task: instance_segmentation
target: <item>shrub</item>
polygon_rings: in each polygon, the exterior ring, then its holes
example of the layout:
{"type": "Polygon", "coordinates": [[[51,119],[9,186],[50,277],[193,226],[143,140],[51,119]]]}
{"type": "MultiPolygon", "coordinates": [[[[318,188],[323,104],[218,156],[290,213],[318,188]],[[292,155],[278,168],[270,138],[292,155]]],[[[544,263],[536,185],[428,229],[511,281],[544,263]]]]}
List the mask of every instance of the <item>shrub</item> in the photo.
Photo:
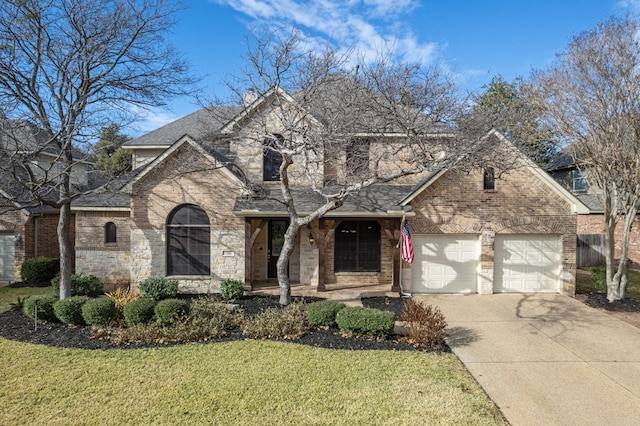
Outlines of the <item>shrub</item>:
{"type": "Polygon", "coordinates": [[[44,321],[55,321],[56,319],[53,308],[53,304],[59,299],[54,296],[47,295],[45,296],[34,296],[27,298],[24,302],[24,307],[23,311],[29,318],[35,318],[36,304],[37,306],[37,319],[44,321]]]}
{"type": "Polygon", "coordinates": [[[157,321],[164,326],[171,325],[183,321],[189,313],[189,305],[186,301],[177,299],[166,299],[157,303],[154,309],[154,313],[157,321]]]}
{"type": "Polygon", "coordinates": [[[86,296],[74,296],[66,299],[56,301],[53,306],[55,316],[64,324],[79,325],[85,324],[82,315],[82,305],[90,299],[86,296]]]}
{"type": "Polygon", "coordinates": [[[601,266],[591,268],[591,279],[594,286],[598,291],[606,292],[607,288],[606,281],[606,267],[601,266]]]}
{"type": "Polygon", "coordinates": [[[311,303],[306,306],[307,316],[309,324],[315,326],[321,326],[332,327],[336,325],[336,314],[346,306],[346,304],[331,300],[320,301],[311,303]]]}
{"type": "Polygon", "coordinates": [[[157,301],[175,297],[178,292],[178,281],[173,279],[169,279],[161,277],[151,277],[142,281],[139,286],[140,291],[143,296],[151,298],[157,301]]]}
{"type": "Polygon", "coordinates": [[[86,324],[98,327],[105,327],[111,324],[116,318],[116,310],[114,301],[108,298],[97,298],[88,300],[82,307],[82,316],[86,324]]]}
{"type": "Polygon", "coordinates": [[[306,315],[305,308],[303,303],[293,303],[285,307],[279,308],[268,308],[250,319],[246,319],[242,325],[242,331],[244,335],[256,338],[293,339],[297,339],[306,333],[308,329],[308,324],[306,320],[306,315]]]}
{"type": "Polygon", "coordinates": [[[139,298],[141,299],[134,300],[125,305],[123,309],[123,314],[125,322],[129,327],[150,322],[154,315],[154,309],[157,303],[155,300],[148,298],[139,298]]]}
{"type": "Polygon", "coordinates": [[[59,273],[59,258],[45,257],[38,257],[31,259],[26,259],[21,266],[21,276],[23,281],[32,284],[43,282],[49,282],[59,273]]]}
{"type": "Polygon", "coordinates": [[[240,280],[234,279],[226,279],[221,282],[220,287],[220,293],[222,298],[226,300],[234,300],[242,297],[244,293],[244,289],[243,284],[240,280]]]}
{"type": "Polygon", "coordinates": [[[392,335],[395,322],[395,315],[391,312],[382,311],[377,309],[360,307],[345,307],[336,314],[336,322],[341,331],[358,335],[366,335],[374,337],[386,338],[392,335]]]}
{"type": "Polygon", "coordinates": [[[121,312],[126,305],[131,302],[140,298],[140,296],[137,292],[126,289],[119,287],[114,292],[106,293],[106,296],[114,301],[117,310],[121,312]]]}
{"type": "Polygon", "coordinates": [[[216,327],[221,327],[224,329],[241,325],[244,318],[242,310],[225,303],[220,302],[212,297],[202,297],[192,301],[190,308],[190,317],[212,320],[212,324],[216,324],[216,327]]]}
{"type": "MultiPolygon", "coordinates": [[[[103,283],[96,276],[90,275],[79,275],[73,274],[71,277],[71,296],[83,296],[96,297],[102,295],[104,291],[103,283]]],[[[55,290],[59,293],[59,287],[60,277],[56,276],[51,282],[55,290]]]]}
{"type": "Polygon", "coordinates": [[[430,305],[426,305],[421,302],[410,299],[404,303],[403,309],[400,318],[400,320],[406,323],[409,329],[408,337],[412,342],[424,345],[440,346],[444,344],[446,335],[445,330],[447,326],[444,316],[438,307],[430,305]]]}

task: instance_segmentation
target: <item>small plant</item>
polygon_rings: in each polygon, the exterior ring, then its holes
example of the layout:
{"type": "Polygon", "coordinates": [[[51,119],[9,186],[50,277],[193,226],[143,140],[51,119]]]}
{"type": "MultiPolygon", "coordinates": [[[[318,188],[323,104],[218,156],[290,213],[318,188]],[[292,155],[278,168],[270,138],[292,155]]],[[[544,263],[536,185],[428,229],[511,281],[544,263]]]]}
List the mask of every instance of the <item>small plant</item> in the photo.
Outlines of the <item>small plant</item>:
{"type": "MultiPolygon", "coordinates": [[[[102,295],[104,291],[104,287],[100,279],[92,275],[79,275],[73,274],[71,277],[71,296],[83,296],[96,297],[102,295]]],[[[51,282],[56,292],[59,292],[60,277],[56,276],[51,282]]]]}
{"type": "Polygon", "coordinates": [[[108,327],[116,318],[116,310],[114,301],[108,298],[104,298],[89,299],[82,307],[82,316],[86,324],[98,327],[108,327]]]}
{"type": "Polygon", "coordinates": [[[220,284],[220,294],[223,299],[228,300],[233,300],[238,299],[243,296],[244,292],[243,284],[240,280],[234,279],[224,279],[220,284]]]}
{"type": "Polygon", "coordinates": [[[360,307],[345,307],[336,314],[336,323],[342,332],[381,338],[387,338],[392,335],[395,323],[395,315],[391,312],[382,311],[377,309],[360,307]]]}
{"type": "Polygon", "coordinates": [[[120,287],[113,292],[107,293],[106,292],[106,296],[114,301],[116,307],[120,312],[129,302],[140,299],[140,294],[134,291],[120,287]]]}
{"type": "Polygon", "coordinates": [[[54,312],[53,305],[58,299],[54,296],[33,296],[25,300],[23,311],[29,318],[35,318],[36,312],[36,306],[37,308],[37,319],[44,321],[55,321],[56,319],[54,312]]]}
{"type": "Polygon", "coordinates": [[[304,303],[293,303],[285,307],[279,308],[269,308],[256,315],[255,317],[245,320],[242,326],[242,331],[244,335],[255,338],[292,339],[297,339],[303,335],[308,331],[308,324],[306,320],[306,315],[304,303]]]}
{"type": "Polygon", "coordinates": [[[405,302],[401,313],[400,320],[406,323],[409,329],[408,339],[412,342],[423,345],[440,346],[445,343],[446,331],[447,324],[444,317],[439,308],[431,305],[425,305],[421,302],[410,299],[405,302]]]}
{"type": "Polygon", "coordinates": [[[59,268],[59,258],[47,257],[41,257],[24,260],[21,266],[21,276],[23,281],[31,284],[35,284],[43,282],[47,283],[58,274],[59,268]]]}
{"type": "Polygon", "coordinates": [[[31,296],[27,296],[22,298],[18,297],[16,301],[9,304],[10,310],[15,311],[23,311],[24,309],[25,303],[27,299],[31,296]]]}
{"type": "Polygon", "coordinates": [[[343,303],[331,300],[320,301],[311,303],[306,306],[307,316],[309,324],[313,326],[317,326],[332,327],[336,325],[336,316],[339,311],[343,309],[346,305],[343,303]]]}
{"type": "Polygon", "coordinates": [[[182,322],[189,313],[189,305],[186,301],[177,299],[166,299],[159,302],[154,308],[154,312],[156,319],[161,325],[166,326],[172,325],[179,322],[182,322]]]}
{"type": "Polygon", "coordinates": [[[190,307],[190,317],[211,320],[224,329],[241,325],[244,318],[244,314],[239,308],[235,308],[226,303],[219,302],[219,301],[212,297],[203,297],[193,300],[190,307]]]}
{"type": "Polygon", "coordinates": [[[143,296],[151,298],[158,301],[165,299],[174,298],[178,292],[178,281],[173,279],[169,279],[161,277],[151,277],[142,281],[139,285],[139,289],[143,296]]]}
{"type": "Polygon", "coordinates": [[[153,319],[154,313],[154,309],[157,303],[155,300],[148,298],[139,298],[141,299],[134,300],[125,305],[123,309],[123,317],[128,327],[132,327],[136,325],[148,323],[153,319]]]}
{"type": "Polygon", "coordinates": [[[56,301],[53,306],[55,316],[64,324],[76,325],[80,325],[84,324],[84,320],[82,316],[82,307],[90,298],[86,296],[74,296],[66,299],[56,301]]]}
{"type": "Polygon", "coordinates": [[[599,266],[591,268],[591,279],[594,286],[598,291],[605,292],[607,291],[606,278],[606,268],[603,266],[599,266]]]}

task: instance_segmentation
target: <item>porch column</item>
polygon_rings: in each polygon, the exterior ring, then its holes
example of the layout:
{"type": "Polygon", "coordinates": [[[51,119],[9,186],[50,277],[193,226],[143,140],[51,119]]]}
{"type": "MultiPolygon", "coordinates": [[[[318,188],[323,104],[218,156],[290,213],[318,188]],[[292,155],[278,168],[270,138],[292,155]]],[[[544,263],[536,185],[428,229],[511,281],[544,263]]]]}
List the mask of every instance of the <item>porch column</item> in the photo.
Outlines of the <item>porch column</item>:
{"type": "Polygon", "coordinates": [[[245,224],[244,228],[245,244],[244,261],[245,265],[244,290],[247,291],[252,291],[251,274],[252,269],[251,264],[251,255],[253,243],[252,234],[252,223],[251,218],[245,217],[245,224]]]}
{"type": "MultiPolygon", "coordinates": [[[[326,291],[325,284],[325,269],[326,253],[325,226],[325,220],[320,218],[319,223],[319,228],[314,236],[315,241],[317,242],[318,254],[318,281],[317,292],[326,291]]],[[[314,232],[313,228],[311,231],[314,232]]]]}

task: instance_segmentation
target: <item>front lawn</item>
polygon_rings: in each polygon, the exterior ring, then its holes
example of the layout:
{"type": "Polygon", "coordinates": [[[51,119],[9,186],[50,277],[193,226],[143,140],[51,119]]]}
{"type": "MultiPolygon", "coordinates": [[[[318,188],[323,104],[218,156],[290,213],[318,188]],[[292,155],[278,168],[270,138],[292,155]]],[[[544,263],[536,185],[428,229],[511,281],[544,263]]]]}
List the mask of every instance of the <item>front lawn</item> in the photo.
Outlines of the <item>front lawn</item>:
{"type": "Polygon", "coordinates": [[[0,313],[10,310],[11,304],[16,302],[18,298],[22,299],[29,296],[55,294],[55,291],[52,286],[49,287],[24,287],[18,288],[4,287],[0,287],[0,313]]]}

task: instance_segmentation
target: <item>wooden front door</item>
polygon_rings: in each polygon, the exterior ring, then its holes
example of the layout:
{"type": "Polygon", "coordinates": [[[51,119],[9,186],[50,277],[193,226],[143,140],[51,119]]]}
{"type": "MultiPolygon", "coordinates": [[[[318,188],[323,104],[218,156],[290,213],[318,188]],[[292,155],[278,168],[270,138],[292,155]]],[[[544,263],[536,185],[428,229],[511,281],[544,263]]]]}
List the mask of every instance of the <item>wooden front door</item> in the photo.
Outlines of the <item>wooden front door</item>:
{"type": "Polygon", "coordinates": [[[268,235],[268,279],[277,278],[277,262],[280,256],[284,242],[284,237],[288,224],[288,220],[269,220],[268,235]]]}

